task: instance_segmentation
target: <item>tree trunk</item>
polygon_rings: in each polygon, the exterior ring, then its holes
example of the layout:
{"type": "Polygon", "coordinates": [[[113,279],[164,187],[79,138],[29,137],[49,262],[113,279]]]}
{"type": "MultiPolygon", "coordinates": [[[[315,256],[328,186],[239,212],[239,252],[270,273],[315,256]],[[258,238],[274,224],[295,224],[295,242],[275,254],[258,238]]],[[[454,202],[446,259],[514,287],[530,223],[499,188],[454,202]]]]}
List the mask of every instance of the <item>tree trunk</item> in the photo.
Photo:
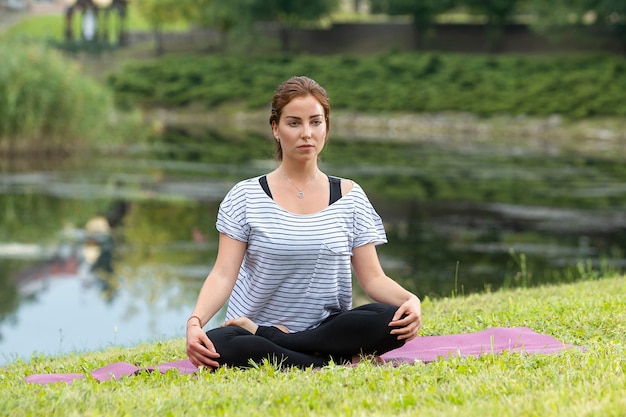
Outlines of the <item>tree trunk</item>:
{"type": "Polygon", "coordinates": [[[290,44],[289,31],[287,27],[283,24],[280,24],[279,32],[279,36],[281,48],[281,51],[285,53],[289,52],[290,48],[290,44]]]}
{"type": "Polygon", "coordinates": [[[163,33],[161,29],[160,30],[160,25],[156,25],[153,29],[155,44],[155,52],[156,56],[161,56],[165,52],[164,45],[163,33]]]}
{"type": "Polygon", "coordinates": [[[64,28],[64,38],[66,42],[70,42],[74,40],[72,23],[74,10],[74,6],[68,6],[65,13],[64,28]]]}

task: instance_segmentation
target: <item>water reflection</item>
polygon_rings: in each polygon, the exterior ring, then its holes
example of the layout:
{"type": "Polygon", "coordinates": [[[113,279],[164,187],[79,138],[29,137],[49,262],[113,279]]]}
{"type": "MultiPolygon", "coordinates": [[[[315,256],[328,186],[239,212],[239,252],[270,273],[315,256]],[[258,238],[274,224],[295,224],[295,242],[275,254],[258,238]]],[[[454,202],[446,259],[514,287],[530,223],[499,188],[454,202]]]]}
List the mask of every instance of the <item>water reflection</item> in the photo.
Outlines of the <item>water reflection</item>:
{"type": "MultiPolygon", "coordinates": [[[[125,156],[91,155],[87,158],[27,164],[0,160],[0,364],[16,357],[28,358],[34,351],[49,354],[96,349],[113,344],[129,345],[140,341],[183,336],[184,322],[215,256],[217,235],[214,226],[218,203],[235,181],[271,170],[271,146],[266,139],[253,135],[221,136],[212,131],[191,135],[177,129],[150,147],[125,156]]],[[[626,219],[623,208],[626,203],[626,171],[624,161],[591,159],[575,155],[558,157],[508,152],[487,146],[469,152],[416,143],[383,143],[333,140],[323,155],[323,167],[327,172],[357,180],[365,189],[384,220],[391,243],[378,248],[386,271],[422,296],[444,296],[509,286],[571,281],[591,273],[591,269],[624,271],[626,244],[626,219]]]]}
{"type": "MultiPolygon", "coordinates": [[[[123,221],[98,215],[90,218],[82,228],[65,225],[56,238],[46,239],[46,243],[23,243],[15,242],[0,244],[0,263],[3,306],[0,316],[0,364],[18,358],[26,359],[34,352],[51,354],[95,349],[113,344],[127,345],[145,341],[183,336],[185,319],[192,307],[203,277],[207,275],[216,247],[205,231],[214,218],[215,205],[176,203],[164,203],[148,200],[130,203],[123,221]]],[[[63,216],[78,219],[85,216],[78,203],[70,214],[64,211],[63,216]]],[[[113,201],[113,206],[119,213],[119,206],[113,201]]],[[[24,196],[36,202],[39,198],[24,196]]]]}
{"type": "Polygon", "coordinates": [[[623,271],[626,267],[624,252],[626,245],[626,218],[622,211],[543,208],[505,204],[466,202],[413,202],[405,205],[404,212],[398,204],[387,212],[386,226],[392,243],[380,248],[381,253],[394,260],[392,268],[397,276],[422,295],[440,296],[462,291],[466,293],[499,288],[503,286],[526,286],[554,282],[570,282],[581,278],[595,268],[602,272],[623,271]]]}

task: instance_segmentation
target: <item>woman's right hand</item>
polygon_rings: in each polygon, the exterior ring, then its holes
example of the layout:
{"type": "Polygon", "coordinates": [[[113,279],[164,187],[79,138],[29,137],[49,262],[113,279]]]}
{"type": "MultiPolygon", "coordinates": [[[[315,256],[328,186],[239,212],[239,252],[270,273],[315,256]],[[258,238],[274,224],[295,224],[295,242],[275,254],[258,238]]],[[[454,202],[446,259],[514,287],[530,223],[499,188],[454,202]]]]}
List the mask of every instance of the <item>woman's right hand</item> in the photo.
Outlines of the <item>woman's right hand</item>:
{"type": "Polygon", "coordinates": [[[194,366],[203,366],[217,369],[221,365],[215,360],[221,356],[216,350],[214,345],[201,327],[202,321],[199,316],[207,320],[214,316],[227,301],[229,296],[232,292],[247,248],[247,243],[232,238],[224,233],[220,233],[218,254],[214,266],[202,285],[196,305],[190,318],[196,318],[187,322],[186,339],[186,352],[189,359],[194,366]]]}
{"type": "Polygon", "coordinates": [[[187,328],[186,337],[186,352],[188,357],[192,364],[199,367],[202,366],[215,369],[221,365],[214,360],[220,357],[211,341],[201,327],[192,325],[187,328]]]}

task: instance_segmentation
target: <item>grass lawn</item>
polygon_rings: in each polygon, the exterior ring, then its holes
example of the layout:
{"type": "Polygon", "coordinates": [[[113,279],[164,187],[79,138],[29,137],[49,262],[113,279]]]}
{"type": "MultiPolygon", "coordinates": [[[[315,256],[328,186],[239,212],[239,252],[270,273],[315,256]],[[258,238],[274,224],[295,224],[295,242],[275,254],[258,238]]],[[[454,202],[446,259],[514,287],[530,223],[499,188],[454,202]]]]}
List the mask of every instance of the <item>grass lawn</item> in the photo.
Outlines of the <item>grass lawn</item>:
{"type": "Polygon", "coordinates": [[[31,415],[85,416],[98,415],[160,416],[197,415],[270,416],[329,415],[361,416],[366,415],[395,416],[411,415],[434,416],[626,416],[626,280],[623,276],[561,285],[500,291],[492,293],[423,301],[424,336],[475,331],[490,327],[527,326],[538,332],[550,334],[567,343],[586,347],[584,351],[576,349],[553,355],[489,354],[476,358],[452,358],[431,363],[400,366],[376,366],[364,363],[354,368],[331,366],[318,370],[279,371],[268,364],[249,370],[220,369],[216,372],[204,371],[194,375],[180,376],[176,372],[145,374],[100,383],[93,379],[76,380],[73,384],[34,385],[23,382],[25,376],[36,373],[86,373],[112,362],[127,361],[142,367],[185,358],[183,339],[122,349],[114,347],[98,352],[54,358],[33,357],[29,363],[19,361],[0,369],[0,415],[24,416],[31,415]]]}

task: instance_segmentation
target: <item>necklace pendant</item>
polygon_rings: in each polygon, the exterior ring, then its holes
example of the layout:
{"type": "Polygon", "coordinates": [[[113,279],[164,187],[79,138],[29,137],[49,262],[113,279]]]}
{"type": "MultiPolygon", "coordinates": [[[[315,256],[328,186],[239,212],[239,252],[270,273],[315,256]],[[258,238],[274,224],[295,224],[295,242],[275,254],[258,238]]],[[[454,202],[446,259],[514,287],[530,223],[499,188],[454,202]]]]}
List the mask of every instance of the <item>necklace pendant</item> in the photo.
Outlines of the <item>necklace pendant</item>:
{"type": "Polygon", "coordinates": [[[297,194],[297,198],[299,199],[303,199],[304,197],[304,195],[302,191],[299,191],[297,194]]]}

